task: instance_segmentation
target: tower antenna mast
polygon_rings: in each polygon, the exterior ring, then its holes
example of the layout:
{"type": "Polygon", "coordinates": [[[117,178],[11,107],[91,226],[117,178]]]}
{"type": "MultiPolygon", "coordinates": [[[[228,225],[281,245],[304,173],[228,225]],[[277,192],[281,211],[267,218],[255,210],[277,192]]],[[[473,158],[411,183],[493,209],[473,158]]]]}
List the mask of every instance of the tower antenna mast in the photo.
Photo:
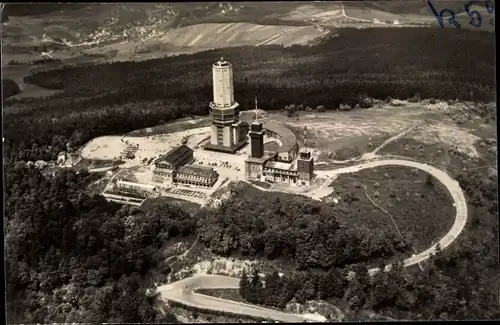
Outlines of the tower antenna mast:
{"type": "Polygon", "coordinates": [[[257,100],[257,96],[255,96],[255,121],[259,120],[258,119],[258,112],[257,108],[258,108],[257,100]]]}
{"type": "Polygon", "coordinates": [[[307,144],[307,128],[308,127],[304,126],[304,132],[303,130],[304,140],[304,147],[306,150],[307,144]]]}

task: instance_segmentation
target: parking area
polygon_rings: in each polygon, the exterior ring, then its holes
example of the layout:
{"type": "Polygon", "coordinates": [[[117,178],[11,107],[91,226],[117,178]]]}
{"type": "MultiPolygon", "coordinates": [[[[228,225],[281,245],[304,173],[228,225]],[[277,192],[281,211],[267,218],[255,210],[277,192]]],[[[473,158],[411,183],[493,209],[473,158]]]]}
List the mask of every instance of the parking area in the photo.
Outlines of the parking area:
{"type": "Polygon", "coordinates": [[[200,150],[195,150],[194,154],[195,160],[194,164],[203,166],[212,167],[219,173],[220,177],[226,177],[232,180],[244,178],[244,161],[248,156],[239,152],[235,154],[229,154],[199,149],[200,150]]]}

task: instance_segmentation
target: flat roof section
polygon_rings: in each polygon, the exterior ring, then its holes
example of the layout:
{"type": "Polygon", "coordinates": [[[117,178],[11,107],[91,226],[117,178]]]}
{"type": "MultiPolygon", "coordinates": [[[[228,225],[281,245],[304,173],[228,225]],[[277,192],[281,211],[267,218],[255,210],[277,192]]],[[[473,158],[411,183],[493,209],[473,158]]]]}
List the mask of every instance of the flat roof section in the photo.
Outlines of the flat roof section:
{"type": "Polygon", "coordinates": [[[233,154],[241,148],[246,144],[247,144],[247,140],[246,139],[239,142],[239,143],[235,145],[230,147],[226,147],[221,145],[214,145],[210,143],[206,144],[202,147],[206,150],[216,151],[221,152],[233,154]]]}
{"type": "Polygon", "coordinates": [[[205,177],[217,177],[218,173],[212,168],[204,166],[184,165],[186,166],[183,166],[178,169],[178,173],[184,173],[196,176],[205,177]]]}
{"type": "Polygon", "coordinates": [[[245,162],[254,163],[264,164],[275,156],[275,153],[273,152],[265,152],[263,157],[259,158],[249,157],[245,160],[245,162]]]}
{"type": "Polygon", "coordinates": [[[287,171],[295,171],[297,170],[297,166],[295,162],[293,163],[287,163],[281,162],[271,161],[266,163],[265,168],[272,168],[287,171]]]}

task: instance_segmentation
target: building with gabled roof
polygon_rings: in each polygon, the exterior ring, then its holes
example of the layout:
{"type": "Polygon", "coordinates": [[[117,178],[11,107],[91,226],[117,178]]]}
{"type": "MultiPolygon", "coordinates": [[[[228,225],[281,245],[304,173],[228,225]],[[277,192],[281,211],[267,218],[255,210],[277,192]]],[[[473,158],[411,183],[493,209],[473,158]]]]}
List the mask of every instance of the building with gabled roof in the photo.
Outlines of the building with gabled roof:
{"type": "Polygon", "coordinates": [[[203,187],[212,187],[218,179],[219,175],[213,168],[202,166],[190,165],[194,160],[193,153],[195,152],[191,148],[184,144],[172,149],[158,159],[155,163],[155,167],[153,171],[153,181],[158,183],[182,184],[203,187]]]}
{"type": "Polygon", "coordinates": [[[182,165],[193,162],[193,156],[194,152],[191,148],[184,144],[179,146],[172,149],[155,161],[155,166],[159,168],[170,169],[174,169],[182,165]]]}

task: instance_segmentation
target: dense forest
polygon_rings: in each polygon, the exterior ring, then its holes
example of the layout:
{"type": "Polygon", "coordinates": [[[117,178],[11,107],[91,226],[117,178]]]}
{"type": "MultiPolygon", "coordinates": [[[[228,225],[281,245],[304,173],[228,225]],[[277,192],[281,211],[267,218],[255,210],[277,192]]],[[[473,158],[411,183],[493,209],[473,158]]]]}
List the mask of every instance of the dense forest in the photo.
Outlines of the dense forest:
{"type": "Polygon", "coordinates": [[[283,47],[233,48],[149,61],[116,63],[41,72],[26,78],[26,82],[65,91],[52,97],[13,99],[4,102],[4,134],[7,306],[9,322],[37,323],[60,322],[176,322],[175,316],[154,309],[155,299],[145,294],[155,273],[167,274],[170,270],[162,263],[160,247],[172,240],[199,233],[202,242],[215,253],[289,260],[298,270],[276,283],[290,291],[275,290],[267,302],[250,288],[244,295],[250,301],[278,306],[298,296],[349,299],[352,308],[370,308],[392,315],[405,312],[415,318],[470,318],[453,304],[470,306],[471,317],[483,318],[498,315],[494,281],[499,278],[494,252],[496,209],[496,179],[488,179],[479,173],[464,174],[459,180],[470,198],[472,230],[461,236],[457,245],[444,252],[427,271],[416,276],[399,271],[384,275],[367,285],[363,269],[378,258],[386,258],[410,249],[407,240],[386,235],[372,236],[365,228],[344,228],[328,207],[300,197],[290,198],[268,195],[259,206],[235,192],[234,199],[216,210],[203,210],[194,216],[169,204],[145,213],[107,202],[102,197],[85,195],[85,189],[96,179],[84,171],[67,170],[48,175],[24,162],[54,159],[60,150],[81,145],[97,136],[123,133],[193,114],[206,114],[208,102],[212,96],[210,65],[222,55],[234,63],[236,98],[244,108],[250,108],[256,92],[263,109],[282,109],[289,104],[336,109],[341,103],[353,105],[365,96],[380,98],[408,98],[418,93],[424,98],[459,99],[490,101],[495,95],[493,76],[493,40],[490,34],[447,29],[379,29],[337,31],[339,35],[313,47],[283,47]],[[337,274],[356,267],[359,279],[346,283],[337,274]],[[425,294],[430,296],[413,315],[411,310],[425,294]],[[416,288],[403,299],[397,299],[407,287],[416,288]],[[379,295],[372,299],[367,293],[376,290],[379,295]]]}
{"type": "Polygon", "coordinates": [[[15,95],[20,93],[21,91],[19,85],[14,81],[10,79],[1,79],[2,89],[2,98],[6,99],[7,98],[15,95]]]}
{"type": "Polygon", "coordinates": [[[141,214],[131,215],[128,207],[108,202],[101,196],[90,197],[83,193],[86,187],[95,177],[83,171],[62,170],[53,177],[43,175],[39,169],[19,163],[9,167],[5,176],[5,215],[6,237],[7,311],[9,323],[29,323],[76,322],[80,323],[127,322],[176,322],[175,317],[169,314],[163,315],[154,308],[155,297],[146,296],[146,289],[151,286],[149,282],[151,270],[161,269],[161,257],[157,251],[166,240],[192,233],[196,225],[195,219],[181,209],[167,206],[150,211],[147,215],[141,214]]]}
{"type": "Polygon", "coordinates": [[[337,222],[335,212],[328,206],[305,197],[294,195],[253,191],[249,194],[247,185],[240,185],[233,190],[234,196],[216,209],[206,210],[198,222],[200,239],[216,254],[228,256],[232,254],[270,259],[280,259],[294,262],[298,269],[314,268],[326,270],[330,268],[361,262],[372,262],[394,256],[398,252],[408,252],[411,248],[409,241],[396,235],[391,231],[371,232],[366,226],[348,227],[337,222]],[[254,202],[261,202],[257,207],[254,202]]]}
{"type": "Polygon", "coordinates": [[[434,257],[424,271],[412,273],[402,268],[400,263],[393,263],[391,271],[378,273],[370,278],[366,264],[357,264],[344,268],[331,268],[327,272],[295,271],[280,277],[277,271],[262,278],[257,270],[251,275],[244,274],[240,283],[240,293],[246,301],[256,304],[282,308],[293,299],[299,303],[304,303],[309,300],[320,299],[335,303],[341,299],[347,302],[347,311],[358,312],[362,310],[370,310],[395,319],[418,320],[447,320],[498,319],[500,315],[499,297],[496,289],[498,285],[498,271],[494,271],[497,261],[490,256],[488,261],[484,261],[480,250],[475,249],[471,241],[468,246],[460,245],[453,249],[452,253],[445,256],[441,253],[434,257]],[[355,273],[355,277],[349,277],[350,270],[355,273]]]}

